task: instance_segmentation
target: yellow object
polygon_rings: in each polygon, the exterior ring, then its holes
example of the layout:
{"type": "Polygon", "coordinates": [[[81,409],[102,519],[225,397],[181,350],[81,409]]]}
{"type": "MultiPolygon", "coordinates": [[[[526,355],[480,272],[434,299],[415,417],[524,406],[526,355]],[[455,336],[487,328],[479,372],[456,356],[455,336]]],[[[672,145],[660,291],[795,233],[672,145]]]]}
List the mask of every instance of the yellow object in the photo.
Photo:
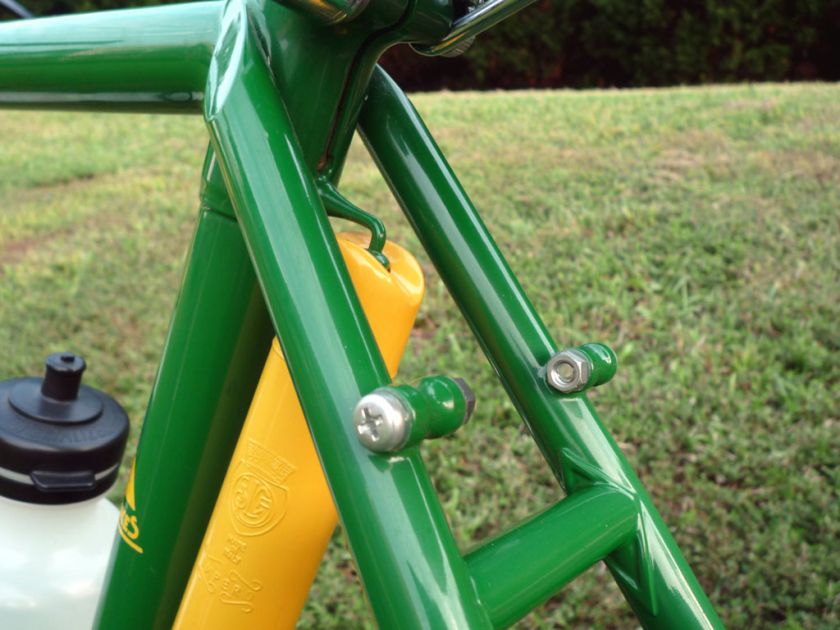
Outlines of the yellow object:
{"type": "MultiPolygon", "coordinates": [[[[294,628],[337,520],[334,505],[278,342],[275,338],[199,552],[175,622],[175,630],[232,630],[294,628]]],[[[390,273],[364,249],[367,239],[360,234],[342,234],[338,241],[352,280],[391,376],[395,375],[424,292],[423,274],[416,260],[405,250],[389,242],[383,249],[391,264],[390,273]]]]}
{"type": "Polygon", "coordinates": [[[135,462],[133,462],[128,482],[126,488],[124,500],[120,510],[118,525],[118,529],[119,533],[125,542],[136,552],[142,554],[143,550],[136,540],[140,537],[140,532],[136,510],[134,485],[135,467],[135,462]]]}

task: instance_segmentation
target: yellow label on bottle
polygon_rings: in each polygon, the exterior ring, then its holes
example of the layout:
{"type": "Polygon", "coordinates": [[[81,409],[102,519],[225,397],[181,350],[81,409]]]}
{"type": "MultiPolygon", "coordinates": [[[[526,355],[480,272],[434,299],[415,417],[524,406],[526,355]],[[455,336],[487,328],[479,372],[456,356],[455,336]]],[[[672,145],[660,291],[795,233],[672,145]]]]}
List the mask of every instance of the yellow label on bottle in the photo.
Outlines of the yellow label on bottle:
{"type": "Polygon", "coordinates": [[[131,548],[137,552],[142,554],[143,550],[138,541],[140,534],[140,529],[136,509],[135,486],[134,482],[135,476],[135,462],[133,462],[131,471],[126,488],[124,500],[121,507],[118,525],[118,530],[124,542],[131,548]]]}

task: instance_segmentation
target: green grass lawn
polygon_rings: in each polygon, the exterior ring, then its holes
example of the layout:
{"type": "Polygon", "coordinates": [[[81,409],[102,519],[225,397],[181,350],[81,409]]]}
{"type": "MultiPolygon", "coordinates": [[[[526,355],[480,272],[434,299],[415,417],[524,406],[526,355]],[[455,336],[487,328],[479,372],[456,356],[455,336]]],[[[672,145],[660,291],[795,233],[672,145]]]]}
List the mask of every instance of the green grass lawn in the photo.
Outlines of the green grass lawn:
{"type": "MultiPolygon", "coordinates": [[[[616,350],[621,365],[615,380],[592,395],[601,415],[641,477],[725,622],[732,628],[840,628],[840,416],[837,403],[840,374],[840,88],[836,84],[660,90],[419,95],[415,101],[560,345],[602,340],[616,350]]],[[[200,120],[195,118],[5,112],[0,121],[0,378],[40,373],[45,354],[66,348],[82,352],[90,364],[86,381],[114,394],[128,409],[134,424],[126,459],[132,456],[196,216],[198,175],[207,139],[200,120]]],[[[454,437],[425,445],[425,455],[458,542],[465,549],[558,499],[562,495],[480,351],[360,144],[354,147],[341,189],[356,203],[384,217],[391,237],[417,252],[427,273],[428,293],[398,380],[413,381],[432,372],[463,376],[478,390],[477,416],[454,437]]],[[[633,628],[634,621],[607,572],[599,565],[521,623],[521,627],[633,628]]],[[[313,628],[352,628],[372,625],[341,533],[332,546],[300,625],[313,628]]]]}

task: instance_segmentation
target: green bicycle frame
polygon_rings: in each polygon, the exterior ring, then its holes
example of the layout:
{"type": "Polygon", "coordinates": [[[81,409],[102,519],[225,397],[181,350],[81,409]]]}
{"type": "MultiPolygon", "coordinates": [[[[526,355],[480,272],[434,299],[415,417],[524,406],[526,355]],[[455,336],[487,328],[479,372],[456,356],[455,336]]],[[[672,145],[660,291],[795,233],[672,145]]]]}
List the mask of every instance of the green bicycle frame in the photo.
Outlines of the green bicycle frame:
{"type": "MultiPolygon", "coordinates": [[[[291,1],[228,0],[15,22],[0,25],[0,107],[203,114],[211,139],[204,170],[199,219],[179,298],[141,434],[133,475],[133,502],[121,517],[134,526],[135,538],[117,537],[97,620],[98,628],[170,628],[274,331],[278,337],[376,619],[382,628],[501,628],[515,622],[593,564],[604,560],[644,628],[722,628],[721,623],[634,472],[599,420],[584,391],[563,395],[546,384],[546,364],[558,349],[410,101],[376,64],[385,49],[402,41],[431,52],[452,41],[453,10],[449,0],[291,1]],[[391,382],[346,271],[319,191],[338,183],[352,136],[357,128],[568,497],[466,555],[458,549],[416,445],[392,454],[375,454],[359,444],[351,417],[361,397],[391,382]]],[[[506,15],[516,7],[506,0],[494,14],[506,15]]],[[[461,19],[458,38],[469,32],[461,19]]]]}

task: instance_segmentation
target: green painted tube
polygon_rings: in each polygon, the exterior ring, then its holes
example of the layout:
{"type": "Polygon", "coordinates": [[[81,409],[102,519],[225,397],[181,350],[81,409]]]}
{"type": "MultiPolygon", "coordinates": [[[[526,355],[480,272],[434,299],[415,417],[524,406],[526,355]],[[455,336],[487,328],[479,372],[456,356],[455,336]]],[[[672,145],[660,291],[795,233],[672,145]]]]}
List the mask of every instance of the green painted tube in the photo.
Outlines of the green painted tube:
{"type": "Polygon", "coordinates": [[[507,627],[555,594],[567,583],[630,539],[636,531],[637,508],[631,497],[606,485],[599,485],[582,490],[506,533],[484,544],[466,557],[481,598],[496,628],[507,627]]]}
{"type": "Polygon", "coordinates": [[[612,554],[606,563],[643,625],[649,628],[721,628],[722,624],[643,487],[599,419],[585,395],[559,395],[546,384],[544,366],[557,348],[457,179],[414,108],[382,69],[374,73],[359,123],[362,136],[408,218],[554,472],[571,494],[593,483],[609,483],[636,498],[639,508],[636,540],[612,554]]]}
{"type": "Polygon", "coordinates": [[[337,25],[327,25],[276,0],[250,0],[252,27],[259,32],[274,78],[296,130],[307,165],[336,184],[356,127],[356,123],[370,76],[380,56],[391,46],[402,41],[434,41],[449,29],[452,9],[449,0],[372,0],[357,18],[337,25]]]}
{"type": "MultiPolygon", "coordinates": [[[[168,630],[172,624],[254,390],[272,338],[271,324],[237,223],[203,205],[184,278],[140,438],[135,463],[121,514],[120,526],[95,627],[105,630],[168,630]]],[[[210,180],[205,189],[219,188],[218,170],[210,180]]]]}
{"type": "Polygon", "coordinates": [[[101,12],[6,22],[0,25],[0,107],[191,113],[200,113],[209,62],[218,33],[222,2],[201,2],[160,7],[101,12]]]}
{"type": "Polygon", "coordinates": [[[282,0],[282,3],[314,17],[326,24],[336,24],[349,21],[355,18],[367,7],[369,0],[282,0]]]}
{"type": "Polygon", "coordinates": [[[360,444],[353,427],[353,409],[362,396],[390,380],[343,263],[330,224],[285,107],[250,38],[245,11],[232,2],[223,19],[225,29],[210,72],[213,88],[208,90],[206,115],[211,135],[281,346],[377,620],[381,628],[492,628],[489,619],[481,606],[465,562],[460,556],[416,447],[394,457],[372,454],[360,444]]]}

